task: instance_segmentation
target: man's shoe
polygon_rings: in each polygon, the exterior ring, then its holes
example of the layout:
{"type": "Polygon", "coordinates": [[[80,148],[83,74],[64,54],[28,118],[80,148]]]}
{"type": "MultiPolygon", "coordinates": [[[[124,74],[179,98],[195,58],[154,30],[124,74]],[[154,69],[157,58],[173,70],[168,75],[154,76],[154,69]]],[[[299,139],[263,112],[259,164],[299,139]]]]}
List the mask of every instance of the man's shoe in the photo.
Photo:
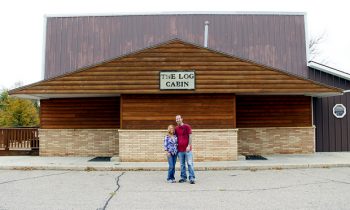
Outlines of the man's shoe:
{"type": "Polygon", "coordinates": [[[195,184],[195,181],[194,180],[190,180],[190,184],[195,184]]]}
{"type": "Polygon", "coordinates": [[[179,182],[180,183],[186,182],[186,179],[180,179],[179,182]]]}

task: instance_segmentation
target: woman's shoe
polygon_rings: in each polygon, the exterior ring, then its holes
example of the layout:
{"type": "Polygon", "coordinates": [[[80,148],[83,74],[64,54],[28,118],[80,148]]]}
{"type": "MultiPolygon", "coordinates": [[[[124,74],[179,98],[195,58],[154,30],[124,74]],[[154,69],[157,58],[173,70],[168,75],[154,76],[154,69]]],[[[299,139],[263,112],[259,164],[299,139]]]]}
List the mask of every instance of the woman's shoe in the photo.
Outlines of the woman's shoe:
{"type": "Polygon", "coordinates": [[[180,179],[179,182],[180,183],[186,182],[186,179],[180,179]]]}

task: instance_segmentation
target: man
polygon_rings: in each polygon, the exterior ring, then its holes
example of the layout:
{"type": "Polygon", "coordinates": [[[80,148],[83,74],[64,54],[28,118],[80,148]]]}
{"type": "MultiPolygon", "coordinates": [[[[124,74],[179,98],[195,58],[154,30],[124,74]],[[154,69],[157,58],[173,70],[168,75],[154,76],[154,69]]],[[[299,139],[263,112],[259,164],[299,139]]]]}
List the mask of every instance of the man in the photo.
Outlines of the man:
{"type": "Polygon", "coordinates": [[[195,178],[193,161],[192,148],[192,140],[191,135],[192,133],[190,125],[186,124],[184,124],[181,115],[177,115],[176,117],[176,121],[177,125],[175,129],[175,133],[178,139],[178,156],[180,161],[181,171],[181,178],[178,182],[182,183],[187,181],[186,166],[186,162],[188,168],[190,184],[195,184],[195,178]]]}

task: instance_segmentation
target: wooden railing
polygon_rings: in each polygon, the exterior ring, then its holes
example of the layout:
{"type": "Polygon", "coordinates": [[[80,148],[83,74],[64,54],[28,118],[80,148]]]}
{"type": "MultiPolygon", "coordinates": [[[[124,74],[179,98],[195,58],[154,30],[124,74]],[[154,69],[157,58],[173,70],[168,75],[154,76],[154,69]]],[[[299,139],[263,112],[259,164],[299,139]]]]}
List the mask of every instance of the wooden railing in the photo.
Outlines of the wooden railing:
{"type": "Polygon", "coordinates": [[[38,149],[39,145],[38,128],[0,128],[0,150],[27,150],[38,149]]]}

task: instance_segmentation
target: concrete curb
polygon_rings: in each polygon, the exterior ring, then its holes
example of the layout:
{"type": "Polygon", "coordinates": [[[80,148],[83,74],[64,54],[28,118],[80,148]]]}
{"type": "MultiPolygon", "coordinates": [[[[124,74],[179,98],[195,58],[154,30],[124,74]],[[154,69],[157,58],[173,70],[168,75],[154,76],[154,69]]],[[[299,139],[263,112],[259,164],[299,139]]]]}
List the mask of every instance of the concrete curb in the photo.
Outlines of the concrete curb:
{"type": "MultiPolygon", "coordinates": [[[[38,165],[36,166],[0,166],[0,170],[53,170],[76,171],[166,171],[168,167],[158,166],[119,166],[107,166],[85,165],[74,166],[70,165],[38,165]]],[[[329,163],[325,164],[313,163],[311,164],[276,164],[254,165],[227,166],[201,166],[195,167],[195,171],[204,171],[227,170],[249,170],[253,171],[260,170],[272,170],[295,169],[318,168],[329,168],[346,167],[350,167],[350,163],[329,163]]],[[[179,170],[178,166],[175,170],[179,170]]]]}
{"type": "MultiPolygon", "coordinates": [[[[4,156],[0,158],[0,170],[54,170],[77,171],[166,171],[168,167],[166,162],[93,162],[89,161],[94,157],[52,157],[18,156],[4,156]]],[[[201,162],[195,162],[195,170],[199,171],[218,170],[249,170],[253,171],[260,170],[271,170],[294,169],[321,168],[327,168],[350,167],[350,152],[332,152],[326,153],[318,153],[303,155],[278,155],[264,156],[269,160],[245,160],[244,156],[239,156],[238,161],[223,161],[201,162]]],[[[175,167],[179,171],[179,162],[175,167]]]]}

